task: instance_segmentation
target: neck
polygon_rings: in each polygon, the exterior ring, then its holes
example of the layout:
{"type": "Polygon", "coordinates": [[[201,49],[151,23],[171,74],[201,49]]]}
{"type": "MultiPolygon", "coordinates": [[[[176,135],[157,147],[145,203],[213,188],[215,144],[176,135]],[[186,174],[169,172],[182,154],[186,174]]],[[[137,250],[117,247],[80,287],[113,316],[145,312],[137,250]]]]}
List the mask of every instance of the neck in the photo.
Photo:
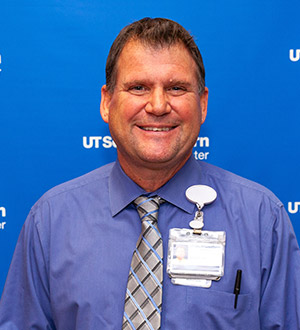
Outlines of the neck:
{"type": "Polygon", "coordinates": [[[137,184],[147,192],[152,192],[158,189],[170,180],[183,166],[186,162],[188,160],[189,156],[181,162],[177,162],[172,166],[169,164],[163,164],[157,163],[153,164],[147,162],[144,167],[140,164],[134,164],[128,162],[122,157],[118,154],[118,158],[121,166],[126,175],[137,184]]]}

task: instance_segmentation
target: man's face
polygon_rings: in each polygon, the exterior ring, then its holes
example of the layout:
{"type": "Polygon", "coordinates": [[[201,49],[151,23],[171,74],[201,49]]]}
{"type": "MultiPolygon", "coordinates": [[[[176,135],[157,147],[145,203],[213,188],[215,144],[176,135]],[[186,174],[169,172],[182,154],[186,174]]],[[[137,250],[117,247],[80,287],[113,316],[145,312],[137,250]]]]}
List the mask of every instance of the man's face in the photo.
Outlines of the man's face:
{"type": "Polygon", "coordinates": [[[172,170],[181,168],[191,154],[193,146],[198,136],[200,128],[206,117],[208,89],[200,96],[198,90],[198,84],[196,70],[196,64],[189,53],[181,43],[168,47],[155,49],[133,40],[127,43],[122,51],[117,64],[117,73],[116,84],[112,94],[107,91],[106,86],[102,86],[101,114],[104,121],[109,123],[110,132],[117,145],[119,161],[125,172],[133,167],[138,167],[154,169],[166,168],[172,170]]]}

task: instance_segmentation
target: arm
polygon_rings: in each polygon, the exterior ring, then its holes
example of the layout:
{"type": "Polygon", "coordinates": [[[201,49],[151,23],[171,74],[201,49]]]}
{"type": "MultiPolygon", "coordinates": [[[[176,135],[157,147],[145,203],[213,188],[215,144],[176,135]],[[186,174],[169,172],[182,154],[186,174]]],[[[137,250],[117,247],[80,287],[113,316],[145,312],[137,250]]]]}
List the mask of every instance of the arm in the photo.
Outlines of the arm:
{"type": "Polygon", "coordinates": [[[300,329],[300,253],[296,238],[291,224],[287,214],[282,206],[274,211],[274,220],[263,236],[262,247],[262,271],[260,317],[261,323],[261,329],[269,330],[274,329],[300,329]]]}
{"type": "Polygon", "coordinates": [[[41,216],[40,210],[36,207],[35,211],[31,211],[23,227],[17,243],[0,304],[0,329],[25,329],[55,329],[55,325],[51,317],[50,296],[48,278],[47,256],[43,247],[40,234],[38,228],[41,216]]]}

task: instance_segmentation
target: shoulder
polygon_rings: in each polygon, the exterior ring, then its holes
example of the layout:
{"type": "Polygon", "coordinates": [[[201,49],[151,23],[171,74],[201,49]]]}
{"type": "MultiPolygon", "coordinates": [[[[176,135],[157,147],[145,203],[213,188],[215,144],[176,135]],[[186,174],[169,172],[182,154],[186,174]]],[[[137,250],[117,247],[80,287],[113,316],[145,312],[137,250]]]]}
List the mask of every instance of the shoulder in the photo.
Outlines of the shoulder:
{"type": "Polygon", "coordinates": [[[220,188],[223,188],[224,190],[242,194],[247,196],[250,198],[264,198],[268,199],[271,203],[276,205],[279,207],[283,206],[282,202],[276,197],[274,193],[262,185],[253,181],[247,179],[219,167],[206,163],[202,162],[198,162],[200,166],[202,175],[204,176],[206,180],[212,182],[220,188]]]}
{"type": "Polygon", "coordinates": [[[31,210],[32,213],[43,204],[65,199],[71,196],[82,196],[88,192],[94,192],[100,190],[99,188],[103,188],[108,180],[110,174],[113,167],[114,163],[110,163],[83,175],[58,185],[54,187],[45,193],[34,205],[31,210]]]}

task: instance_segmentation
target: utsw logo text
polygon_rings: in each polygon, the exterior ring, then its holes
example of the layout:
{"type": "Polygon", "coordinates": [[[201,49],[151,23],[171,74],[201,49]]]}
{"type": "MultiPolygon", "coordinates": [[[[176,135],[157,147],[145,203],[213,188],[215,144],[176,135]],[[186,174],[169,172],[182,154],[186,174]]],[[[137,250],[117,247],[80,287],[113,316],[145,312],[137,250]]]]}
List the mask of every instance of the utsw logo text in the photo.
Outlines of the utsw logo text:
{"type": "Polygon", "coordinates": [[[294,214],[298,212],[299,212],[300,202],[288,202],[288,211],[289,213],[294,214]]]}
{"type": "Polygon", "coordinates": [[[300,49],[290,49],[289,53],[289,57],[292,62],[296,62],[299,61],[300,57],[300,49]]]}
{"type": "MultiPolygon", "coordinates": [[[[102,145],[103,148],[110,148],[114,147],[115,148],[117,147],[111,136],[103,136],[105,137],[99,136],[83,136],[83,147],[87,149],[95,148],[99,149],[102,145]]],[[[198,137],[194,147],[209,147],[210,142],[208,137],[198,137]]]]}
{"type": "Polygon", "coordinates": [[[116,148],[116,145],[111,136],[103,136],[105,137],[99,136],[89,136],[91,137],[84,136],[83,139],[83,144],[84,148],[88,149],[95,148],[100,148],[100,146],[107,149],[108,148],[112,148],[112,147],[116,148]],[[102,143],[99,142],[102,141],[102,143]]]}
{"type": "Polygon", "coordinates": [[[4,207],[0,207],[0,217],[6,217],[6,209],[4,207]]]}
{"type": "MultiPolygon", "coordinates": [[[[4,207],[0,207],[0,217],[6,217],[6,209],[4,207]]],[[[3,230],[6,224],[6,222],[0,222],[0,229],[3,230]]]]}

